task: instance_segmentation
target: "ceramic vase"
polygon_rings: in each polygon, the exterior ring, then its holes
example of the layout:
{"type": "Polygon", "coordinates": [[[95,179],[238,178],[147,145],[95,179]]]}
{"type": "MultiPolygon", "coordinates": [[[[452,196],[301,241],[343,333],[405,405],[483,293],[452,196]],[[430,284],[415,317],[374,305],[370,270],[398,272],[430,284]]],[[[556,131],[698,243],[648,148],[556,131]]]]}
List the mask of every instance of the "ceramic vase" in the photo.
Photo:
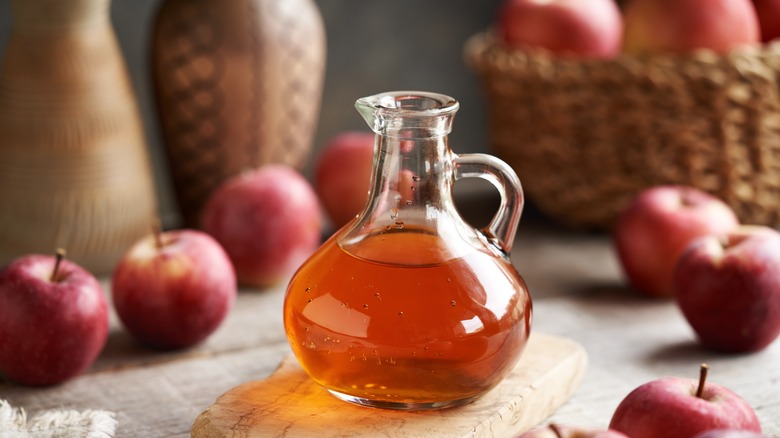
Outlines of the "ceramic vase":
{"type": "Polygon", "coordinates": [[[152,40],[152,66],[156,97],[174,192],[184,225],[198,228],[203,205],[214,188],[229,177],[270,163],[281,163],[300,168],[307,162],[318,117],[325,66],[325,32],[319,10],[313,0],[163,0],[155,21],[152,40]]]}
{"type": "Polygon", "coordinates": [[[124,60],[110,21],[108,0],[11,0],[12,26],[0,73],[0,264],[27,253],[53,253],[57,247],[65,248],[69,258],[97,274],[109,273],[121,255],[135,240],[148,233],[157,208],[152,174],[140,114],[124,60]]]}

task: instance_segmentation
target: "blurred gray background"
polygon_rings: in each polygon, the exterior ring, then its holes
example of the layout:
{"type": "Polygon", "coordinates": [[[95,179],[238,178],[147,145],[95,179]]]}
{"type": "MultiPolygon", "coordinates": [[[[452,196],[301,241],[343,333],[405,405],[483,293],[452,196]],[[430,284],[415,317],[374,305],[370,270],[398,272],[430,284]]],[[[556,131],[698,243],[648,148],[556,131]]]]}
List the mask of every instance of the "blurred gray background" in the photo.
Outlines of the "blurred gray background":
{"type": "MultiPolygon", "coordinates": [[[[312,163],[319,149],[330,137],[343,130],[368,128],[354,109],[354,101],[358,98],[384,91],[410,89],[433,91],[451,95],[461,102],[461,109],[456,119],[450,143],[456,153],[488,152],[484,103],[476,76],[463,62],[463,45],[468,37],[491,26],[496,16],[500,0],[317,0],[326,28],[328,43],[327,69],[320,118],[311,156],[305,172],[310,177],[312,163]]],[[[113,0],[111,10],[114,27],[124,53],[141,107],[154,168],[161,213],[164,218],[176,217],[176,207],[172,196],[154,104],[148,65],[148,44],[155,13],[161,0],[113,0]]],[[[9,0],[0,0],[0,55],[4,52],[11,23],[9,0]]]]}

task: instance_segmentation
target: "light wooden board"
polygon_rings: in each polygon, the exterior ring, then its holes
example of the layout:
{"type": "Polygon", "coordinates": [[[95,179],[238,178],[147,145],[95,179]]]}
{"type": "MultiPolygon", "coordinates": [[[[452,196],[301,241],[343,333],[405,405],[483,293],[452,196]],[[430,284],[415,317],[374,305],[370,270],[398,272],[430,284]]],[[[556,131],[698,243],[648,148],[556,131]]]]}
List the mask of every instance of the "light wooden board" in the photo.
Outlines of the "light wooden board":
{"type": "Polygon", "coordinates": [[[569,399],[578,387],[586,371],[588,359],[583,347],[568,338],[535,333],[531,337],[523,355],[515,368],[498,386],[473,403],[456,408],[418,412],[403,412],[360,407],[338,400],[307,377],[293,356],[289,356],[268,379],[246,383],[230,390],[218,398],[215,403],[197,417],[192,429],[192,438],[247,437],[396,437],[400,438],[423,437],[512,437],[539,424],[569,399]]]}

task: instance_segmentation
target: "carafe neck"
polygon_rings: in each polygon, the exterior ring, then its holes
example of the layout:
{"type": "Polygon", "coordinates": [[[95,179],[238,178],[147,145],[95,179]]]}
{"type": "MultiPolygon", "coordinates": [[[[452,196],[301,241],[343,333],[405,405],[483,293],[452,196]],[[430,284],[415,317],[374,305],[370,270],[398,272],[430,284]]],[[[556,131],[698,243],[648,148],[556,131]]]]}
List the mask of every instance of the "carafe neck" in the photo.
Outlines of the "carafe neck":
{"type": "Polygon", "coordinates": [[[453,183],[452,158],[446,135],[421,138],[412,138],[387,133],[376,137],[376,156],[374,162],[372,182],[369,203],[364,214],[383,226],[401,229],[405,227],[430,228],[435,227],[440,215],[444,214],[452,204],[451,189],[453,183]],[[392,219],[390,224],[384,218],[392,219]]]}
{"type": "Polygon", "coordinates": [[[356,107],[376,134],[374,163],[368,204],[349,230],[344,233],[342,243],[346,245],[359,242],[365,238],[387,233],[414,232],[440,236],[449,233],[458,233],[462,222],[457,214],[452,197],[452,187],[454,180],[453,155],[448,143],[448,137],[458,105],[456,101],[446,96],[431,93],[397,92],[383,94],[358,100],[356,107]]]}

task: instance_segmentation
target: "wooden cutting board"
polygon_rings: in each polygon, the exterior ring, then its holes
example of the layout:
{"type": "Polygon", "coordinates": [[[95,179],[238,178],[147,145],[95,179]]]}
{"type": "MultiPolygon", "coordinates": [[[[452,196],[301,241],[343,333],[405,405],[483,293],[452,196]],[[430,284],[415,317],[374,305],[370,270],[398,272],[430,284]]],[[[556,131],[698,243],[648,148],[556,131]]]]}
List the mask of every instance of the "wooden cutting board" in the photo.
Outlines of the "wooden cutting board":
{"type": "Polygon", "coordinates": [[[215,403],[197,417],[192,428],[192,438],[247,437],[394,437],[401,438],[426,437],[514,437],[542,422],[567,400],[579,386],[587,367],[587,356],[583,347],[570,339],[549,335],[536,333],[531,336],[522,357],[511,373],[495,388],[471,404],[443,410],[409,412],[375,409],[353,405],[337,399],[310,379],[298,364],[294,356],[289,355],[269,378],[244,384],[230,390],[218,398],[215,403]]]}

